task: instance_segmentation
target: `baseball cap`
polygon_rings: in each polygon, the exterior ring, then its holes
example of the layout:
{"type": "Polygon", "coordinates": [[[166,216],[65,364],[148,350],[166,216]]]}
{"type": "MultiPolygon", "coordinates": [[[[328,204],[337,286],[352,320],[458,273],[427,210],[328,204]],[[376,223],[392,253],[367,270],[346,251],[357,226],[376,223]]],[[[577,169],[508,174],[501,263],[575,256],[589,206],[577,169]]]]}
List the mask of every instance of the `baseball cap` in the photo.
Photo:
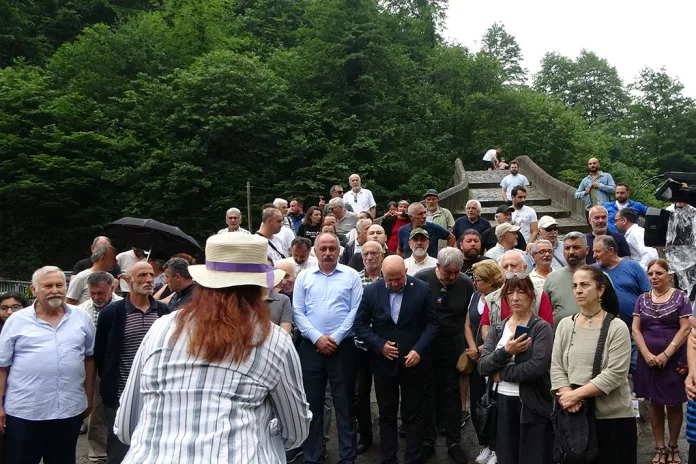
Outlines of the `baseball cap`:
{"type": "Polygon", "coordinates": [[[416,235],[422,235],[429,239],[429,235],[427,231],[425,229],[421,228],[416,228],[411,231],[409,235],[409,240],[413,239],[416,235]]]}
{"type": "Polygon", "coordinates": [[[542,229],[545,229],[550,226],[554,225],[558,225],[558,224],[554,218],[550,216],[543,216],[539,219],[538,223],[538,227],[542,229]]]}
{"type": "Polygon", "coordinates": [[[426,198],[430,196],[434,196],[438,198],[439,198],[439,195],[437,190],[433,189],[430,189],[425,193],[424,198],[426,198]]]}
{"type": "Polygon", "coordinates": [[[520,227],[509,223],[504,223],[496,226],[495,231],[496,237],[498,238],[502,237],[505,233],[512,232],[516,232],[520,230],[520,227]]]}
{"type": "Polygon", "coordinates": [[[504,213],[510,211],[514,211],[514,208],[510,205],[505,204],[500,206],[499,206],[496,211],[496,214],[500,213],[504,213]]]}

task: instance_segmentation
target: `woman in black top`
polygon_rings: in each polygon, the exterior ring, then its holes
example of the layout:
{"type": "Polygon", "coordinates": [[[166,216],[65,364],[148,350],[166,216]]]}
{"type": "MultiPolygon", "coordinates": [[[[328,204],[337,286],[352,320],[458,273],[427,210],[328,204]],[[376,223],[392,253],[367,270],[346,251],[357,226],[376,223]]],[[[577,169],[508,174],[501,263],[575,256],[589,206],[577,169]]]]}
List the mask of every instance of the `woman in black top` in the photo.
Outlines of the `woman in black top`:
{"type": "Polygon", "coordinates": [[[298,230],[297,235],[299,237],[304,237],[310,240],[313,247],[316,237],[321,233],[322,215],[321,210],[315,206],[311,206],[308,210],[303,221],[298,230]]]}

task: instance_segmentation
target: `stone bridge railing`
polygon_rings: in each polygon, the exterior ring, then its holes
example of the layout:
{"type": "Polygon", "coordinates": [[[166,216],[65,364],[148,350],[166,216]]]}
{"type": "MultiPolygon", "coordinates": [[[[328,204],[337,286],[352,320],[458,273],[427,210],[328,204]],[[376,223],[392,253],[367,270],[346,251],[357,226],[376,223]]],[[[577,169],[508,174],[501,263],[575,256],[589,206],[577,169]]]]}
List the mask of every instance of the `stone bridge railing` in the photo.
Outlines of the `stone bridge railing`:
{"type": "Polygon", "coordinates": [[[558,180],[547,173],[539,166],[531,160],[527,155],[516,157],[521,172],[526,176],[534,188],[540,190],[556,204],[569,211],[574,218],[585,221],[585,207],[583,201],[574,197],[576,189],[558,180]]]}
{"type": "Polygon", "coordinates": [[[469,180],[461,159],[457,158],[455,162],[453,178],[453,187],[450,188],[440,193],[439,200],[440,205],[452,211],[461,211],[465,209],[466,203],[469,199],[469,180]]]}

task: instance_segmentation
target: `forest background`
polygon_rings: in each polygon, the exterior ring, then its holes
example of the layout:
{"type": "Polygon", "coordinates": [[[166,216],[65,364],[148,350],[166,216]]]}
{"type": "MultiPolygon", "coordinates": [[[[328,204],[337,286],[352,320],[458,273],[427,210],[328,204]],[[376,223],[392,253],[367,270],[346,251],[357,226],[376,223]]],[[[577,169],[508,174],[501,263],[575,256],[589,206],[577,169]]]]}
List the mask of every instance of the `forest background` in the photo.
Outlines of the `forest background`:
{"type": "MultiPolygon", "coordinates": [[[[123,216],[150,217],[178,226],[201,241],[223,226],[226,208],[238,206],[246,216],[246,182],[251,181],[254,225],[258,226],[260,205],[277,197],[300,198],[312,205],[335,183],[347,184],[348,175],[357,171],[376,197],[380,212],[388,200],[418,200],[427,188],[449,188],[454,159],[462,158],[466,169],[480,169],[484,151],[499,145],[508,160],[525,153],[552,175],[574,186],[586,175],[586,159],[598,156],[605,171],[636,189],[645,179],[667,170],[696,171],[696,104],[683,94],[683,86],[664,69],[644,69],[633,82],[624,84],[609,61],[586,49],[577,58],[548,53],[534,76],[521,67],[522,50],[501,24],[493,24],[482,38],[482,50],[474,52],[442,38],[447,2],[440,0],[45,0],[0,0],[0,233],[0,276],[26,279],[39,265],[56,264],[69,270],[105,225],[123,216]]],[[[632,196],[654,205],[650,185],[632,196]]]]}

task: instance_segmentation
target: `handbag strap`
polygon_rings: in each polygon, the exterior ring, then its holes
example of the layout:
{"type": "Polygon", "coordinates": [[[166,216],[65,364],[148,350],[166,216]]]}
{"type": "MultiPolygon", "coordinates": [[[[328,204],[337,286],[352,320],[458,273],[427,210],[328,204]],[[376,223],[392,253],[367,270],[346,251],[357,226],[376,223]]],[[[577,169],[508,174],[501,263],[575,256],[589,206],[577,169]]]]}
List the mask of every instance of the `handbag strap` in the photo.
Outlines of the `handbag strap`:
{"type": "Polygon", "coordinates": [[[614,318],[614,315],[607,313],[603,321],[598,341],[597,348],[594,359],[593,365],[592,378],[595,378],[601,371],[601,367],[602,361],[610,324],[614,318]]]}

